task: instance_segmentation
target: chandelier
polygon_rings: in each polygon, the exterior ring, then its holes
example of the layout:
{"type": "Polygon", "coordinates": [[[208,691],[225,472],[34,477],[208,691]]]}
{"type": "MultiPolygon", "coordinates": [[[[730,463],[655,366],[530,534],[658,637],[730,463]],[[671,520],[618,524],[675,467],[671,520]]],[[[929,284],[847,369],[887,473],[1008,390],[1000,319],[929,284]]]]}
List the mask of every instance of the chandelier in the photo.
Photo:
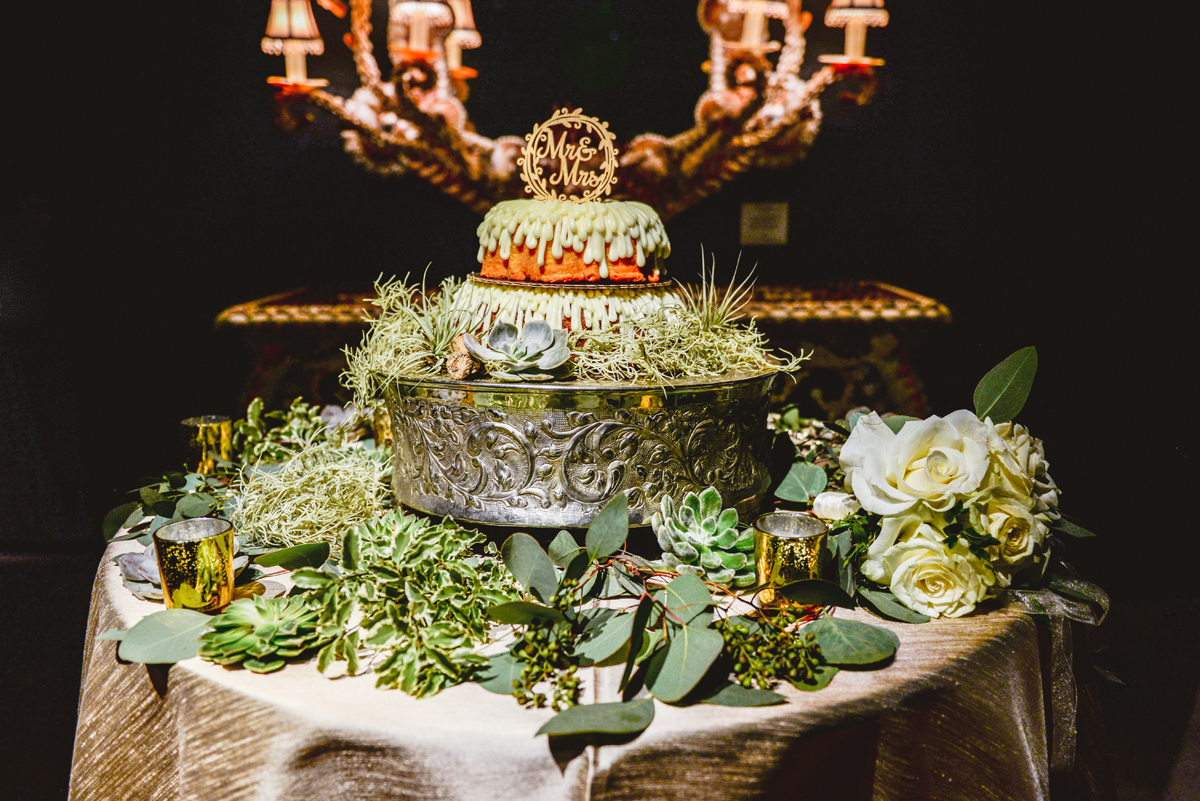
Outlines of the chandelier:
{"type": "MultiPolygon", "coordinates": [[[[392,70],[386,78],[372,50],[372,0],[316,0],[324,9],[351,22],[344,40],[352,52],[360,86],[348,99],[325,91],[328,82],[307,77],[306,57],[324,52],[309,0],[273,0],[262,50],[285,57],[286,75],[267,79],[278,88],[277,101],[285,113],[296,104],[314,105],[332,114],[342,123],[344,148],[353,160],[368,171],[385,176],[413,173],[482,214],[498,201],[522,197],[523,189],[518,162],[525,140],[515,136],[485,137],[472,130],[464,103],[468,82],[478,74],[462,63],[463,51],[482,45],[469,0],[388,0],[387,49],[392,70]]],[[[697,17],[709,39],[708,86],[695,105],[693,127],[670,138],[652,133],[639,135],[621,147],[613,197],[649,203],[665,220],[694,204],[750,168],[785,168],[806,156],[821,123],[820,94],[837,79],[858,78],[861,89],[849,95],[861,103],[870,99],[874,86],[874,69],[884,62],[864,54],[866,27],[887,25],[883,0],[832,0],[823,19],[826,26],[845,28],[844,53],[818,57],[823,66],[807,79],[800,76],[812,14],[801,10],[800,0],[700,0],[697,17]],[[771,38],[772,19],[782,31],[782,39],[771,38]]]]}

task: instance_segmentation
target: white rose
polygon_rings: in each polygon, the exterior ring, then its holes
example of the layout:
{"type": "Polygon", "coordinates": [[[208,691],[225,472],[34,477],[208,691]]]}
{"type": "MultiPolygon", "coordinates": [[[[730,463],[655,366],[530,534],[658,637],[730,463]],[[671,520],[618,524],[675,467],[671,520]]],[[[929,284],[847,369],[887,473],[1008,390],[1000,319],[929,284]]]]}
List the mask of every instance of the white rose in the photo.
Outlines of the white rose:
{"type": "Polygon", "coordinates": [[[983,485],[997,487],[1003,491],[1018,496],[1032,496],[1034,502],[1033,513],[1044,515],[1047,520],[1057,519],[1058,491],[1056,484],[1049,474],[1042,441],[1031,436],[1027,428],[1012,421],[993,425],[989,419],[985,424],[988,429],[992,466],[983,485]]]}
{"type": "Polygon", "coordinates": [[[994,559],[1014,572],[1028,565],[1040,551],[1048,534],[1048,528],[1030,511],[1031,499],[997,495],[989,498],[971,510],[972,524],[980,531],[989,534],[1000,542],[992,548],[994,559]]]}
{"type": "Polygon", "coordinates": [[[907,512],[920,502],[938,512],[949,510],[958,499],[971,495],[980,487],[989,465],[988,433],[984,424],[971,412],[962,409],[943,418],[935,417],[909,422],[895,435],[874,411],[859,420],[840,453],[840,460],[852,492],[867,511],[886,516],[907,512]]]}
{"type": "Polygon", "coordinates": [[[1024,426],[1009,422],[994,424],[989,419],[984,421],[988,434],[991,463],[985,485],[999,488],[1011,494],[1024,497],[1030,495],[1033,485],[1032,474],[1030,470],[1030,460],[1033,450],[1033,439],[1024,426]]]}
{"type": "Polygon", "coordinates": [[[883,520],[883,532],[868,551],[868,558],[863,565],[863,573],[873,580],[888,585],[895,597],[908,608],[931,617],[956,617],[969,613],[986,596],[996,577],[990,566],[970,552],[961,539],[952,550],[946,547],[939,529],[918,515],[906,515],[883,520]]]}
{"type": "Polygon", "coordinates": [[[812,512],[816,517],[827,520],[841,520],[857,512],[861,507],[858,501],[851,495],[847,493],[834,491],[826,491],[819,493],[812,501],[812,512]]]}

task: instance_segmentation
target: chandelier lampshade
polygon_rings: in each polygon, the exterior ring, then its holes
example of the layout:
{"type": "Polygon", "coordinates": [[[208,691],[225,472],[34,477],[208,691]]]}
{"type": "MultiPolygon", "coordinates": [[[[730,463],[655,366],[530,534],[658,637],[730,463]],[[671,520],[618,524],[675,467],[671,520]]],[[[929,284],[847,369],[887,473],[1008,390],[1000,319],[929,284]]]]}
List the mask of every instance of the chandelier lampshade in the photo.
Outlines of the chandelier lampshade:
{"type": "Polygon", "coordinates": [[[833,0],[825,15],[825,25],[832,27],[843,27],[845,31],[844,54],[836,56],[822,56],[818,59],[824,63],[865,66],[879,66],[884,63],[882,59],[866,57],[864,53],[866,28],[870,26],[881,27],[888,25],[889,15],[885,9],[883,0],[833,0]]]}
{"type": "Polygon", "coordinates": [[[447,65],[453,78],[466,78],[475,77],[476,71],[462,66],[460,52],[464,49],[473,49],[481,46],[483,40],[475,26],[472,8],[470,0],[449,0],[454,16],[454,28],[445,41],[445,49],[447,65]]]}
{"type": "Polygon", "coordinates": [[[272,0],[271,8],[265,35],[262,41],[262,51],[272,55],[284,55],[287,74],[285,79],[272,79],[271,83],[284,83],[292,85],[308,85],[314,83],[307,78],[305,59],[307,55],[321,55],[324,51],[324,45],[318,31],[309,0],[272,0]]]}

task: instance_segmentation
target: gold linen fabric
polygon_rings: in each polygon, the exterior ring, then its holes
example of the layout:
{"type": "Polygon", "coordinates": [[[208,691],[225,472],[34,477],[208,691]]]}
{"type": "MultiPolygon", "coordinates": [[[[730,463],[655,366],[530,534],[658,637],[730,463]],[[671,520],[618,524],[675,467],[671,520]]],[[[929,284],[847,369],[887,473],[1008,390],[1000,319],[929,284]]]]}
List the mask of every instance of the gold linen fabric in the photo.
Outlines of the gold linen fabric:
{"type": "MultiPolygon", "coordinates": [[[[597,747],[534,736],[553,712],[522,709],[514,700],[467,684],[419,701],[394,690],[377,690],[372,675],[329,680],[310,662],[264,676],[190,659],[166,669],[118,662],[115,642],[94,639],[110,627],[125,629],[162,605],[139,601],[124,588],[112,557],[137,548],[136,542],[111,545],[100,566],[92,598],[71,783],[73,801],[169,800],[274,801],[371,801],[375,799],[567,801],[652,801],[829,799],[1034,801],[1049,798],[1042,678],[1034,620],[1012,609],[919,625],[890,624],[859,612],[838,614],[887,626],[900,636],[902,645],[892,665],[878,671],[841,671],[826,690],[810,693],[784,689],[788,704],[754,710],[711,706],[674,707],[657,702],[654,723],[635,739],[597,747]]],[[[587,671],[589,702],[616,700],[619,670],[587,671]]]]}

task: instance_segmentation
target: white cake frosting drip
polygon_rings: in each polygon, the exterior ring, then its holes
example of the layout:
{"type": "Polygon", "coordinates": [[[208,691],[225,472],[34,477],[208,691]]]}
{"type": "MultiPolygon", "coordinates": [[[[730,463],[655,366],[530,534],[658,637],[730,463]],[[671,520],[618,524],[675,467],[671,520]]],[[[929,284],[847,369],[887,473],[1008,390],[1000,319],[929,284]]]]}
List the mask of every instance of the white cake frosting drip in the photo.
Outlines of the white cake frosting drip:
{"type": "Polygon", "coordinates": [[[608,278],[608,260],[634,257],[638,268],[645,268],[647,252],[662,260],[670,254],[670,244],[661,220],[649,206],[635,201],[606,201],[584,202],[533,200],[511,200],[498,203],[490,209],[477,231],[480,242],[477,259],[482,264],[486,254],[498,251],[500,258],[507,260],[514,246],[536,250],[538,266],[545,266],[547,245],[554,260],[560,260],[567,247],[581,254],[584,264],[599,263],[600,278],[608,278]]]}
{"type": "Polygon", "coordinates": [[[494,284],[466,282],[455,295],[455,306],[481,315],[488,326],[500,321],[522,328],[529,321],[543,320],[555,327],[566,327],[573,331],[603,329],[615,323],[665,308],[683,306],[674,285],[667,283],[634,292],[608,286],[582,290],[557,288],[552,284],[542,284],[528,288],[520,285],[500,286],[494,284]]]}

